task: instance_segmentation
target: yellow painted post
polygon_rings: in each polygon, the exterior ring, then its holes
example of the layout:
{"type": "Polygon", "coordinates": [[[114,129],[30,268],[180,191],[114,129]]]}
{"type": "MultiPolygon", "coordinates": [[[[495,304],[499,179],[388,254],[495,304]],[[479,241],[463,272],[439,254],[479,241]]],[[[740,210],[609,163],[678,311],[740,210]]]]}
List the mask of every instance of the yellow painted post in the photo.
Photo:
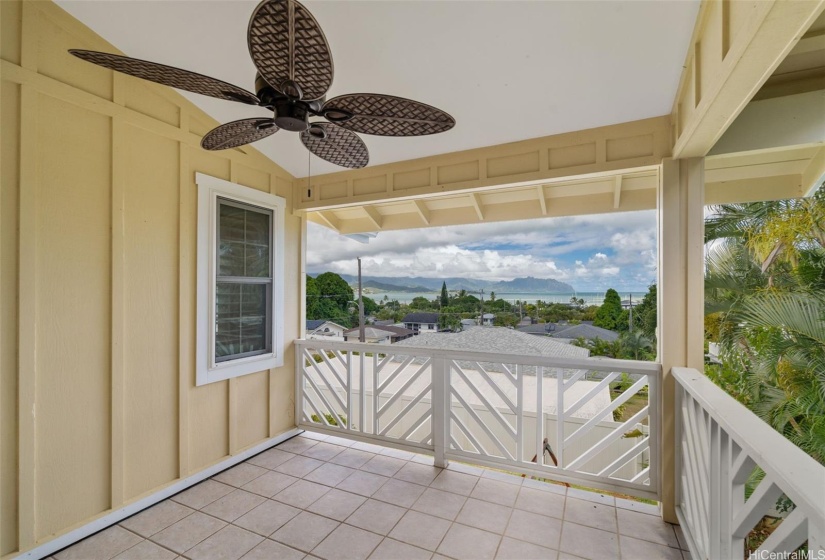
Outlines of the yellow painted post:
{"type": "Polygon", "coordinates": [[[662,516],[666,522],[677,523],[675,508],[677,503],[676,476],[677,445],[676,436],[675,384],[671,371],[672,367],[689,367],[703,371],[704,260],[704,158],[677,160],[663,159],[658,197],[658,231],[659,235],[658,278],[658,357],[662,365],[663,377],[662,381],[661,490],[662,516]]]}

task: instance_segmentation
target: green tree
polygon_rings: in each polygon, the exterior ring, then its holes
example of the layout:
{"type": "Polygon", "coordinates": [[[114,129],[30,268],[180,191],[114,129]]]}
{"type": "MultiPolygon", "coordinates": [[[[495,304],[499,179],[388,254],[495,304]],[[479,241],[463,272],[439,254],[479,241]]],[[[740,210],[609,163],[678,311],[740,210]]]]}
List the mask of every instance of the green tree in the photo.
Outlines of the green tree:
{"type": "Polygon", "coordinates": [[[449,298],[446,285],[446,282],[443,282],[441,290],[440,300],[440,304],[442,308],[449,306],[449,298]]]}
{"type": "Polygon", "coordinates": [[[611,330],[618,330],[618,326],[620,318],[622,312],[621,299],[618,293],[615,289],[609,288],[606,293],[603,304],[596,313],[596,317],[594,321],[594,325],[600,327],[611,330]]]}

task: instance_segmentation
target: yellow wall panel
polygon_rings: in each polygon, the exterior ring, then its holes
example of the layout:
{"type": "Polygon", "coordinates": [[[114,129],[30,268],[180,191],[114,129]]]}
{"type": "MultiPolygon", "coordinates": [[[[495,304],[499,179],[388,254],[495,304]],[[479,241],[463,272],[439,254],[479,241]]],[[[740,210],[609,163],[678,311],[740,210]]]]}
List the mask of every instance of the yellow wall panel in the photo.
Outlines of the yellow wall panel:
{"type": "Polygon", "coordinates": [[[38,73],[55,79],[59,81],[108,100],[112,100],[112,71],[94,65],[70,55],[67,51],[72,48],[89,49],[94,47],[90,43],[62,28],[48,16],[44,15],[38,10],[31,10],[32,15],[38,17],[39,21],[37,68],[38,73]]]}
{"type": "Polygon", "coordinates": [[[387,185],[387,179],[386,175],[379,175],[375,176],[359,179],[353,179],[353,194],[356,195],[376,193],[386,191],[387,185]]]}
{"type": "Polygon", "coordinates": [[[0,58],[20,65],[21,42],[22,3],[18,0],[3,0],[0,4],[0,18],[3,22],[3,32],[0,36],[0,58]]]}
{"type": "MultiPolygon", "coordinates": [[[[3,474],[0,481],[0,556],[10,553],[17,548],[17,470],[18,460],[17,353],[18,294],[17,290],[18,268],[18,218],[17,214],[19,181],[20,89],[18,85],[3,80],[0,95],[0,128],[3,132],[0,142],[0,218],[0,470],[3,474]]],[[[6,2],[1,2],[0,7],[5,8],[6,2]]],[[[5,10],[1,17],[8,17],[5,10]]]]}
{"type": "Polygon", "coordinates": [[[124,174],[124,233],[123,276],[124,322],[123,326],[124,368],[124,490],[127,498],[136,496],[177,477],[178,460],[178,324],[178,194],[179,178],[178,143],[127,125],[125,146],[127,154],[124,174]]]}
{"type": "Polygon", "coordinates": [[[0,54],[9,73],[3,75],[0,212],[0,366],[0,468],[3,472],[0,500],[0,556],[23,552],[228,457],[231,425],[235,447],[254,445],[293,427],[294,366],[290,349],[284,367],[232,381],[234,405],[230,410],[229,381],[195,387],[195,323],[197,195],[197,171],[287,197],[286,244],[286,340],[299,336],[301,221],[292,214],[293,177],[253,149],[204,152],[189,131],[211,129],[217,123],[173,90],[144,84],[75,59],[65,51],[72,47],[111,51],[115,49],[50,2],[1,2],[0,54]]]}
{"type": "Polygon", "coordinates": [[[158,95],[153,91],[156,87],[137,78],[125,76],[122,78],[126,92],[126,106],[162,122],[175,126],[179,125],[180,107],[172,102],[158,95]]]}
{"type": "Polygon", "coordinates": [[[50,97],[41,96],[38,100],[37,147],[41,154],[48,154],[48,160],[39,163],[36,220],[36,306],[38,315],[36,334],[36,537],[41,538],[107,509],[110,504],[110,337],[110,255],[111,121],[107,117],[84,110],[50,97]]]}
{"type": "Polygon", "coordinates": [[[268,398],[269,370],[239,377],[233,394],[235,401],[235,408],[238,412],[236,427],[237,432],[234,439],[237,450],[245,448],[267,437],[269,432],[269,402],[268,398]]]}

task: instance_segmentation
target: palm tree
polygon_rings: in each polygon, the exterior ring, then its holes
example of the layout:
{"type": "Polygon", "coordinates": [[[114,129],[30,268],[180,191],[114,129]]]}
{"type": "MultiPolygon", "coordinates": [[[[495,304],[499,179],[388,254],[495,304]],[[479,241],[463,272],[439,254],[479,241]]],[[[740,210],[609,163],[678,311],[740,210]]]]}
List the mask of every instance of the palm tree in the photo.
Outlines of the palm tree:
{"type": "Polygon", "coordinates": [[[825,464],[825,189],[821,189],[810,199],[717,206],[706,225],[706,239],[710,242],[706,264],[706,312],[718,315],[722,367],[708,366],[708,374],[719,383],[721,370],[738,372],[742,380],[734,385],[745,388],[739,398],[764,420],[817,460],[825,464]]]}
{"type": "Polygon", "coordinates": [[[653,349],[653,342],[640,331],[628,332],[623,333],[620,339],[621,350],[624,356],[632,356],[633,359],[638,360],[653,349]]]}

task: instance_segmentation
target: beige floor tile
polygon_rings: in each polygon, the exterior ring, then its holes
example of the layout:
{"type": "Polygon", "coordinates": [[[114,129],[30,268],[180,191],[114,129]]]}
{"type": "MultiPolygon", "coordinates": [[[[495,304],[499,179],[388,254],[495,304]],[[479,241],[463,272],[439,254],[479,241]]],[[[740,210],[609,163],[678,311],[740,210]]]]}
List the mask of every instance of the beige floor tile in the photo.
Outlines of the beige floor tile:
{"type": "Polygon", "coordinates": [[[385,448],[381,446],[363,442],[356,442],[350,447],[357,450],[365,451],[376,454],[380,453],[384,449],[385,448]]]}
{"type": "Polygon", "coordinates": [[[303,479],[332,487],[335,487],[356,471],[351,468],[339,465],[329,463],[325,463],[304,477],[303,479]]]}
{"type": "MultiPolygon", "coordinates": [[[[577,556],[561,551],[559,553],[558,560],[586,560],[581,557],[577,556]]],[[[648,560],[646,559],[630,559],[633,560],[648,560]]]]}
{"type": "Polygon", "coordinates": [[[319,442],[309,438],[298,436],[290,439],[278,445],[277,448],[283,451],[286,451],[294,453],[302,453],[319,442]]]}
{"type": "Polygon", "coordinates": [[[572,497],[567,497],[564,515],[564,520],[582,525],[617,533],[616,508],[602,504],[577,499],[572,497]]]}
{"type": "Polygon", "coordinates": [[[456,520],[456,522],[471,526],[480,529],[500,534],[504,533],[506,528],[512,511],[509,507],[480,500],[469,498],[464,505],[456,520]]]}
{"type": "Polygon", "coordinates": [[[345,523],[377,533],[385,535],[389,533],[406,512],[405,509],[394,505],[370,499],[360,506],[346,521],[345,523]]]}
{"type": "Polygon", "coordinates": [[[618,527],[620,535],[625,535],[665,545],[671,547],[678,548],[679,544],[674,531],[671,525],[665,522],[659,517],[623,509],[617,509],[618,521],[618,527]]]}
{"type": "Polygon", "coordinates": [[[444,470],[436,477],[430,485],[430,487],[459,494],[469,497],[479,478],[475,476],[460,473],[448,470],[444,470]]]}
{"type": "Polygon", "coordinates": [[[654,504],[650,504],[633,500],[621,498],[616,498],[616,507],[636,511],[647,514],[659,516],[659,506],[654,504]]]}
{"type": "Polygon", "coordinates": [[[272,471],[266,471],[268,472],[244,485],[242,489],[265,497],[270,498],[300,479],[281,473],[272,471]]]}
{"type": "Polygon", "coordinates": [[[372,498],[390,503],[407,508],[411,507],[426,489],[426,487],[416,484],[400,480],[390,479],[373,495],[372,498]]]}
{"type": "Polygon", "coordinates": [[[456,523],[451,526],[438,548],[438,552],[459,560],[493,560],[502,536],[456,523]]]}
{"type": "Polygon", "coordinates": [[[406,461],[411,460],[415,455],[415,453],[387,447],[381,450],[380,454],[400,459],[406,461]]]}
{"type": "Polygon", "coordinates": [[[359,495],[346,492],[336,489],[332,489],[327,493],[307,508],[308,511],[334,519],[338,521],[343,521],[359,508],[368,498],[359,495]]]}
{"type": "Polygon", "coordinates": [[[548,548],[558,550],[562,522],[558,519],[516,509],[512,513],[504,535],[548,548]]]}
{"type": "Polygon", "coordinates": [[[538,490],[524,486],[520,490],[515,506],[518,509],[549,516],[561,519],[563,517],[565,501],[564,495],[538,490]]]}
{"type": "Polygon", "coordinates": [[[339,489],[368,497],[372,496],[374,493],[390,479],[386,477],[371,473],[362,471],[357,471],[348,477],[338,485],[339,489]]]}
{"type": "Polygon", "coordinates": [[[484,469],[463,463],[453,461],[448,464],[447,469],[453,472],[457,472],[474,476],[480,477],[483,473],[484,469]]]}
{"type": "Polygon", "coordinates": [[[292,476],[300,478],[304,477],[317,468],[323,465],[324,463],[315,459],[298,455],[277,466],[274,470],[292,476]]]}
{"type": "Polygon", "coordinates": [[[268,470],[262,467],[246,463],[241,463],[216,475],[211,479],[239,488],[268,472],[268,470]]]}
{"type": "Polygon", "coordinates": [[[233,491],[233,487],[209,479],[172,497],[171,499],[182,504],[194,509],[201,509],[209,504],[233,491]]]}
{"type": "Polygon", "coordinates": [[[391,538],[422,548],[433,551],[437,548],[452,523],[444,519],[413,511],[408,511],[389,534],[391,538]]]}
{"type": "Polygon", "coordinates": [[[433,466],[424,465],[413,462],[407,462],[393,477],[393,478],[425,486],[429,486],[442,470],[433,466]]]}
{"type": "Polygon", "coordinates": [[[108,560],[141,542],[143,539],[137,535],[119,526],[115,525],[97,533],[54,555],[59,560],[108,560]]]}
{"type": "Polygon", "coordinates": [[[193,513],[195,510],[173,501],[169,500],[165,500],[121,522],[120,525],[129,530],[142,536],[147,538],[189,515],[193,513]]]}
{"type": "Polygon", "coordinates": [[[329,436],[318,432],[305,431],[300,434],[302,438],[310,439],[318,441],[323,441],[327,440],[329,436]]]}
{"type": "Polygon", "coordinates": [[[477,483],[470,495],[471,497],[506,506],[511,507],[515,504],[519,491],[519,486],[485,478],[481,478],[477,483]]]}
{"type": "Polygon", "coordinates": [[[244,560],[302,560],[306,556],[304,553],[274,541],[266,539],[241,558],[244,560]]]}
{"type": "Polygon", "coordinates": [[[366,560],[381,541],[382,537],[362,529],[343,524],[340,525],[316,547],[312,551],[312,555],[328,560],[366,560]]]}
{"type": "Polygon", "coordinates": [[[677,539],[679,548],[686,551],[690,549],[687,544],[687,541],[682,529],[679,525],[671,525],[675,532],[677,539]]]}
{"type": "Polygon", "coordinates": [[[355,440],[340,437],[336,436],[328,436],[324,441],[327,443],[338,445],[344,447],[350,447],[357,443],[355,440]]]}
{"type": "Polygon", "coordinates": [[[564,552],[570,553],[591,560],[602,560],[608,558],[619,558],[618,536],[614,533],[565,521],[562,528],[561,543],[559,549],[564,552]]]}
{"type": "Polygon", "coordinates": [[[661,560],[682,560],[681,550],[678,549],[626,536],[620,536],[619,540],[620,550],[622,558],[637,559],[645,559],[647,558],[661,560]]]}
{"type": "Polygon", "coordinates": [[[228,522],[232,522],[254,508],[262,503],[267,499],[262,496],[238,489],[233,492],[219,499],[202,509],[203,512],[228,522]]]}
{"type": "Polygon", "coordinates": [[[227,525],[225,522],[199,512],[195,512],[160,532],[152,536],[151,540],[180,554],[185,552],[227,525]]]}
{"type": "Polygon", "coordinates": [[[340,523],[309,512],[302,512],[273,534],[271,538],[281,543],[306,552],[310,551],[323,541],[340,523]]]}
{"type": "Polygon", "coordinates": [[[143,541],[114,557],[114,560],[173,560],[178,556],[176,553],[162,547],[148,540],[143,541]]]}
{"type": "Polygon", "coordinates": [[[353,468],[359,468],[372,458],[375,454],[364,451],[353,449],[346,449],[331,459],[330,462],[336,464],[353,468]]]}
{"type": "Polygon", "coordinates": [[[567,488],[567,496],[587,501],[591,501],[604,504],[606,505],[615,506],[615,498],[597,491],[590,491],[573,488],[567,488]]]}
{"type": "Polygon", "coordinates": [[[231,525],[222,529],[186,552],[186,556],[192,560],[237,560],[262,542],[264,538],[243,529],[231,525]]]}
{"type": "Polygon", "coordinates": [[[265,536],[269,536],[301,512],[301,510],[297,508],[272,500],[268,500],[245,514],[234,521],[234,524],[253,532],[265,536]]]}
{"type": "Polygon", "coordinates": [[[410,509],[451,520],[455,519],[467,499],[465,496],[432,488],[428,488],[419,498],[410,509]]]}
{"type": "Polygon", "coordinates": [[[411,460],[412,462],[429,466],[434,466],[434,457],[430,455],[416,454],[411,460]]]}
{"type": "Polygon", "coordinates": [[[389,477],[391,477],[399,471],[404,466],[405,461],[391,457],[380,455],[376,455],[359,468],[362,470],[389,477]]]}
{"type": "Polygon", "coordinates": [[[497,470],[484,469],[481,477],[495,480],[519,486],[523,485],[524,478],[520,476],[505,472],[495,471],[497,470]]]}
{"type": "Polygon", "coordinates": [[[294,454],[278,449],[270,449],[247,460],[248,463],[266,468],[270,470],[274,470],[278,466],[295,456],[294,454]]]}
{"type": "Polygon", "coordinates": [[[507,537],[504,537],[499,546],[496,556],[496,560],[554,560],[559,552],[555,550],[507,537]]]}
{"type": "Polygon", "coordinates": [[[330,490],[330,488],[326,486],[303,480],[299,480],[274,496],[273,499],[301,509],[306,508],[330,490]]]}
{"type": "Polygon", "coordinates": [[[431,558],[432,553],[428,551],[393,539],[385,538],[376,549],[370,557],[370,560],[427,560],[431,558]]]}
{"type": "Polygon", "coordinates": [[[304,451],[300,454],[319,460],[328,461],[346,449],[342,447],[324,442],[320,442],[304,451]]]}
{"type": "Polygon", "coordinates": [[[521,486],[543,491],[550,492],[566,496],[567,492],[567,487],[562,484],[557,484],[529,478],[524,478],[521,486]]]}

